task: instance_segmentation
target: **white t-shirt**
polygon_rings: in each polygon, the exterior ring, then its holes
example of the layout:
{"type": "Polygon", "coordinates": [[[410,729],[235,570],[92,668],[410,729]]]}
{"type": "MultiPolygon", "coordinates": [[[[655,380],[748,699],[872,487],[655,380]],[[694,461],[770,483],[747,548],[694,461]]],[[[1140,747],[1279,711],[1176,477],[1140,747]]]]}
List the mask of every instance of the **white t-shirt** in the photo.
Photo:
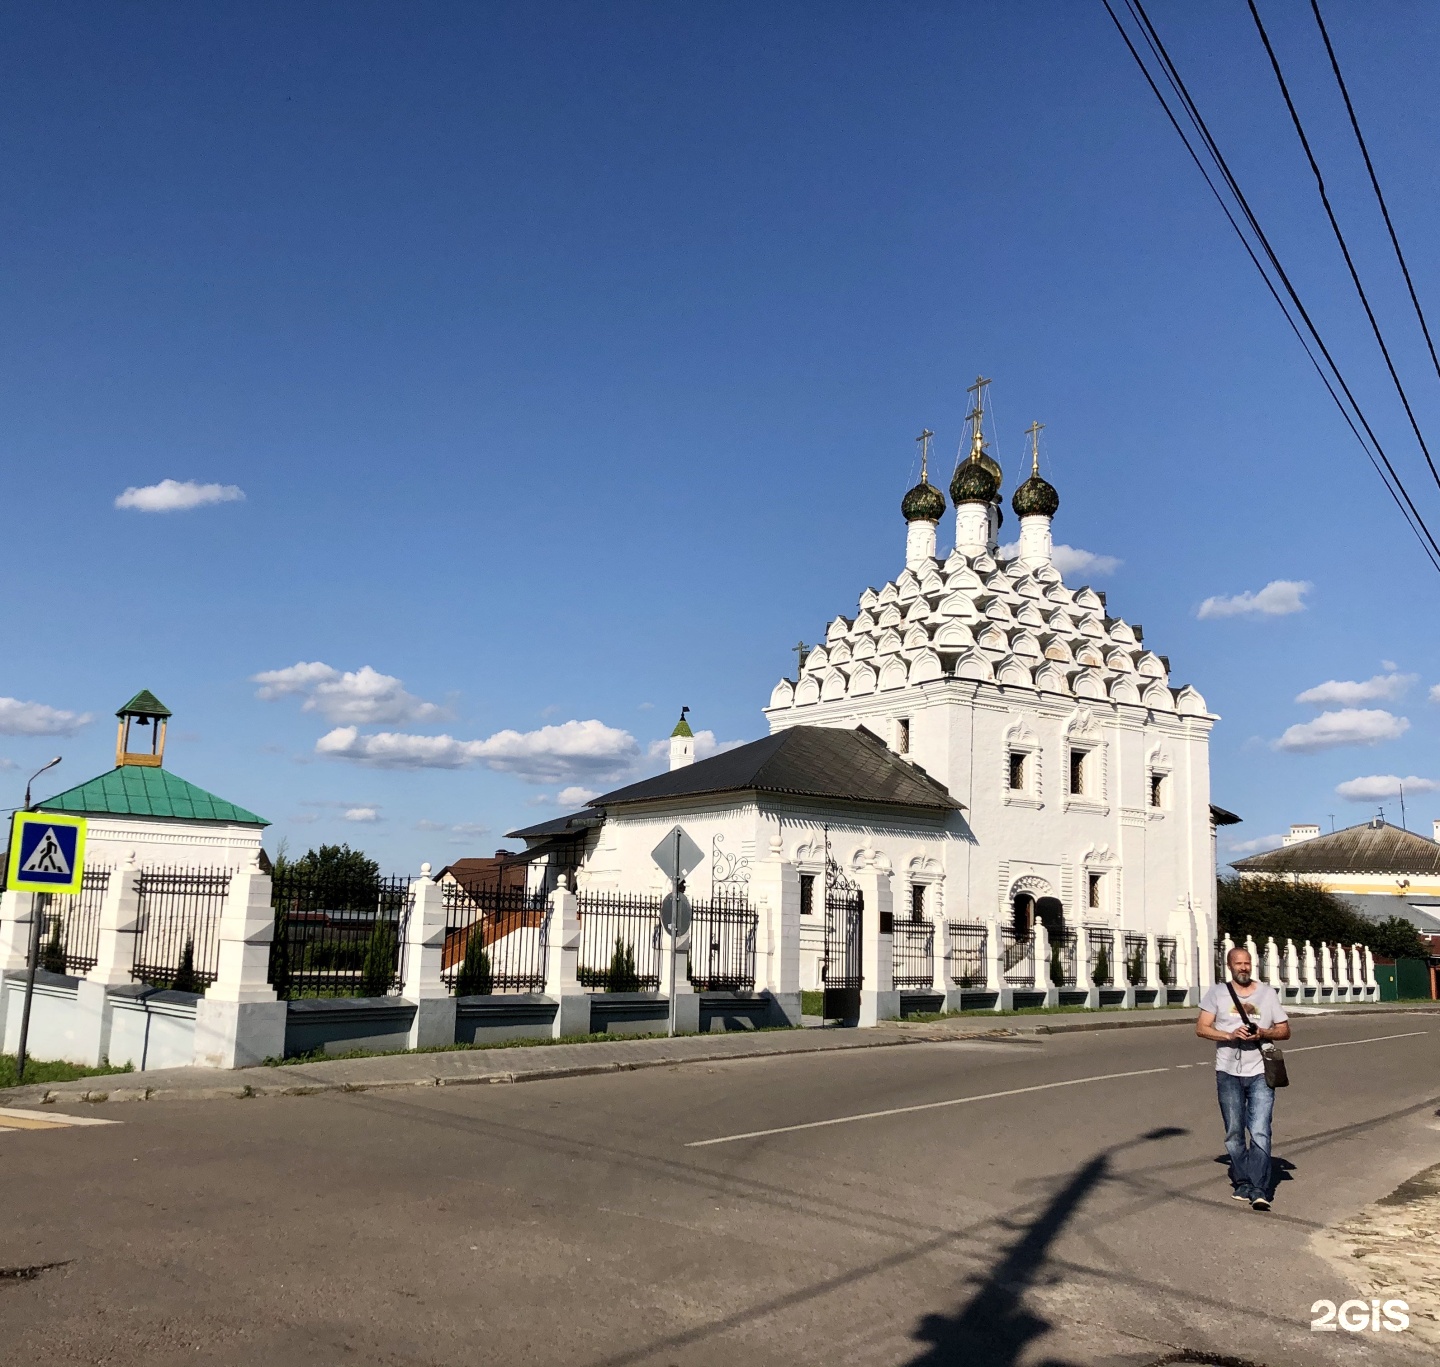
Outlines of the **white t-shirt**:
{"type": "MultiPolygon", "coordinates": [[[[1260,1040],[1231,1043],[1216,1042],[1216,1070],[1244,1077],[1262,1074],[1265,1069],[1260,1040]]],[[[1251,1022],[1265,1029],[1288,1019],[1277,992],[1267,984],[1257,982],[1251,995],[1247,996],[1237,988],[1237,992],[1251,1022]]],[[[1225,983],[1220,982],[1207,989],[1200,1003],[1201,1011],[1214,1012],[1214,1028],[1227,1033],[1241,1027],[1242,1022],[1225,983]]]]}

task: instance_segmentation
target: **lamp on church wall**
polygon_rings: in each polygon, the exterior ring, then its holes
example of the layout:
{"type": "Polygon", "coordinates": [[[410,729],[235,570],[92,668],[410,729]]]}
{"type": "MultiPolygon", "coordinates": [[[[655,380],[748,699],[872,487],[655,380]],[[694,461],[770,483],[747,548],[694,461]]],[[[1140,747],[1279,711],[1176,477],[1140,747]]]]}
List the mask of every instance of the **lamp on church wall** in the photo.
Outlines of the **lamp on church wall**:
{"type": "Polygon", "coordinates": [[[149,690],[141,690],[115,714],[118,718],[116,766],[162,767],[167,723],[171,713],[149,690]]]}

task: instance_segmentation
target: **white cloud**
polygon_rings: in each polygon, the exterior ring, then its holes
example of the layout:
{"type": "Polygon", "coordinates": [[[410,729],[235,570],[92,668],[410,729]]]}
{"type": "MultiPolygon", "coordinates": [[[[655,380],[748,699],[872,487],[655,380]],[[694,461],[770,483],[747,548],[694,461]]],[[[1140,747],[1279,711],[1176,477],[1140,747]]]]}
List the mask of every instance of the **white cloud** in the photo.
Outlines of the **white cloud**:
{"type": "Polygon", "coordinates": [[[0,734],[19,735],[72,735],[92,720],[92,714],[73,712],[34,702],[28,702],[0,696],[0,734]]]}
{"type": "Polygon", "coordinates": [[[1339,784],[1334,788],[1337,795],[1348,801],[1370,803],[1393,799],[1399,796],[1402,784],[1406,793],[1415,794],[1440,791],[1440,782],[1412,775],[1402,778],[1394,774],[1362,776],[1339,784]]]}
{"type": "Polygon", "coordinates": [[[1296,702],[1319,705],[1337,704],[1347,706],[1369,702],[1397,700],[1418,680],[1419,675],[1391,672],[1374,676],[1366,681],[1348,681],[1330,680],[1306,690],[1296,696],[1296,702]]]}
{"type": "Polygon", "coordinates": [[[486,824],[475,822],[452,824],[449,828],[453,833],[467,837],[477,837],[489,833],[490,827],[486,824]]]}
{"type": "Polygon", "coordinates": [[[166,479],[154,485],[127,488],[114,499],[116,509],[129,509],[144,512],[165,512],[182,511],[215,504],[244,500],[245,495],[237,485],[203,484],[193,480],[183,481],[166,479]]]}
{"type": "MultiPolygon", "coordinates": [[[[1104,576],[1114,573],[1124,562],[1119,558],[1092,552],[1061,543],[1052,546],[1052,562],[1061,575],[1082,574],[1104,576]]],[[[1012,559],[1019,554],[1019,541],[999,546],[1000,559],[1012,559]]]]}
{"type": "Polygon", "coordinates": [[[411,695],[404,688],[401,679],[380,673],[368,664],[355,671],[342,672],[322,662],[314,661],[252,675],[250,681],[259,684],[256,697],[268,701],[290,696],[305,696],[302,710],[317,712],[331,722],[362,725],[411,723],[440,720],[449,715],[444,708],[411,695]]]}
{"type": "Polygon", "coordinates": [[[414,829],[426,832],[437,832],[449,829],[448,823],[435,821],[430,819],[419,819],[414,824],[414,829]]]}
{"type": "Polygon", "coordinates": [[[1304,595],[1314,587],[1307,581],[1273,580],[1256,592],[1246,591],[1232,596],[1212,596],[1202,602],[1197,612],[1199,619],[1208,619],[1241,616],[1263,617],[1289,615],[1305,610],[1304,595]]]}
{"type": "Polygon", "coordinates": [[[1241,856],[1258,853],[1281,847],[1283,843],[1283,837],[1278,834],[1271,834],[1227,845],[1227,853],[1236,856],[1241,856]]]}
{"type": "Polygon", "coordinates": [[[640,753],[638,745],[631,733],[593,720],[573,720],[522,733],[507,728],[483,740],[460,740],[448,735],[427,736],[390,732],[362,735],[355,725],[336,727],[316,742],[316,754],[384,768],[460,768],[478,764],[536,782],[622,774],[640,753]]]}
{"type": "Polygon", "coordinates": [[[647,701],[639,704],[638,703],[637,710],[646,711],[653,710],[656,705],[652,702],[647,701]]]}
{"type": "Polygon", "coordinates": [[[8,758],[0,758],[0,771],[11,771],[19,768],[18,762],[8,758]]]}
{"type": "Polygon", "coordinates": [[[1370,745],[1399,738],[1410,726],[1409,720],[1380,709],[1346,709],[1328,711],[1309,722],[1291,726],[1272,744],[1275,749],[1289,752],[1308,753],[1351,745],[1370,745]]]}
{"type": "Polygon", "coordinates": [[[379,814],[377,808],[370,806],[360,806],[347,809],[344,813],[344,818],[347,822],[358,823],[373,823],[379,821],[379,814]]]}
{"type": "Polygon", "coordinates": [[[575,785],[560,789],[556,797],[556,801],[559,805],[569,807],[581,807],[599,796],[599,790],[590,789],[582,786],[575,785]]]}
{"type": "Polygon", "coordinates": [[[1440,702],[1440,684],[1432,686],[1429,690],[1428,697],[1431,702],[1440,702]]]}

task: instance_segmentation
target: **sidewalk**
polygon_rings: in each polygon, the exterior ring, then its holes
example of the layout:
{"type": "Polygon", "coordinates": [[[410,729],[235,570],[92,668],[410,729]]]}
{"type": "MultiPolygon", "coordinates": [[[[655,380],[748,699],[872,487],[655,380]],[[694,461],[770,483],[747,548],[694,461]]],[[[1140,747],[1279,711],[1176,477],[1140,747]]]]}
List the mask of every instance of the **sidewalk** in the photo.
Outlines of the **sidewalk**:
{"type": "MultiPolygon", "coordinates": [[[[311,1095],[325,1092],[520,1082],[716,1061],[975,1038],[1022,1040],[1039,1036],[1090,1031],[1193,1025],[1194,1008],[1043,1016],[968,1016],[923,1023],[894,1022],[869,1029],[804,1029],[663,1037],[642,1037],[557,1045],[527,1045],[430,1053],[410,1053],[228,1071],[190,1067],[145,1071],[0,1090],[0,1105],[152,1100],[180,1100],[311,1095]]],[[[1340,1005],[1324,1008],[1326,1014],[1389,1014],[1428,1010],[1440,1013],[1440,1002],[1415,1006],[1390,1004],[1340,1005]]]]}

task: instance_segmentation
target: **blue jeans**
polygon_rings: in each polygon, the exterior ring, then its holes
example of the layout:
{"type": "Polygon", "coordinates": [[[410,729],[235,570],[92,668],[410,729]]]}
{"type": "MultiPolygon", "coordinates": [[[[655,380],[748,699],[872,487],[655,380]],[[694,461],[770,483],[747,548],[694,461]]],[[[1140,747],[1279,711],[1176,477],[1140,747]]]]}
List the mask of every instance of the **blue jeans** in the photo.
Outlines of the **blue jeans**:
{"type": "Polygon", "coordinates": [[[1271,1176],[1271,1125],[1275,1092],[1266,1083],[1263,1073],[1245,1077],[1216,1071],[1218,1098],[1226,1129],[1225,1145],[1230,1158],[1230,1176],[1235,1191],[1251,1199],[1268,1195],[1271,1176]],[[1246,1130],[1250,1134],[1247,1148],[1246,1130]]]}

